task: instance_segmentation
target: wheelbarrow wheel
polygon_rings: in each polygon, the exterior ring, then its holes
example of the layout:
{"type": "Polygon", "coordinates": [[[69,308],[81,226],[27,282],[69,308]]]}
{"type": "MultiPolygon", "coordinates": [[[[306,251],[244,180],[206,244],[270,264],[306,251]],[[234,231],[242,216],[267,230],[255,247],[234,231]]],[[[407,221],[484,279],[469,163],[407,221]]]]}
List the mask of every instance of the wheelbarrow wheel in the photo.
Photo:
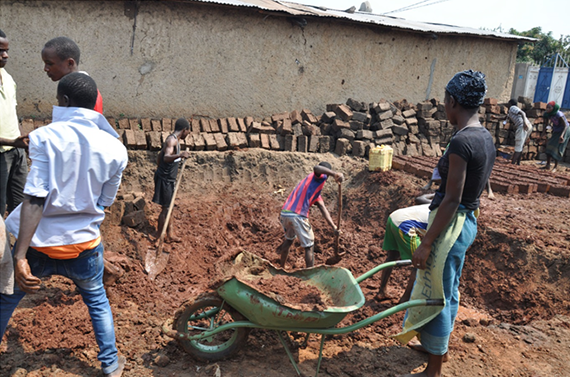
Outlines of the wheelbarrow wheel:
{"type": "MultiPolygon", "coordinates": [[[[173,326],[178,332],[190,335],[197,335],[207,330],[211,330],[230,322],[246,320],[241,314],[227,304],[216,293],[209,293],[200,296],[194,300],[189,301],[184,304],[184,308],[177,313],[173,326]]],[[[241,344],[246,341],[249,333],[250,328],[238,327],[219,333],[207,338],[196,340],[178,339],[179,343],[185,351],[192,355],[196,359],[204,361],[214,361],[223,359],[230,356],[241,348],[241,344]]]]}

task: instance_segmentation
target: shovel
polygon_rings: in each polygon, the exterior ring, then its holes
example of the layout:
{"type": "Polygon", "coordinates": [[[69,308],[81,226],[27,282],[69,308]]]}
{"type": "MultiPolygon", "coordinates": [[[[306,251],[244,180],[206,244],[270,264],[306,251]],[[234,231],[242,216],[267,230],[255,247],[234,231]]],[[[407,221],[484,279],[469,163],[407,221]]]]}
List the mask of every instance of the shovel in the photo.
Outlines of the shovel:
{"type": "Polygon", "coordinates": [[[339,242],[341,225],[342,203],[342,186],[339,182],[338,187],[338,207],[337,228],[337,232],[335,236],[335,240],[334,255],[326,260],[326,265],[333,265],[338,263],[341,261],[342,257],[345,253],[339,253],[339,242]]]}
{"type": "Polygon", "coordinates": [[[164,270],[168,262],[169,256],[169,252],[163,252],[164,240],[168,227],[175,200],[180,183],[182,175],[188,159],[185,159],[183,163],[180,171],[178,174],[172,198],[169,207],[163,228],[161,232],[158,245],[158,248],[155,253],[152,249],[148,249],[145,260],[145,270],[149,276],[150,280],[154,280],[158,274],[164,270]]]}

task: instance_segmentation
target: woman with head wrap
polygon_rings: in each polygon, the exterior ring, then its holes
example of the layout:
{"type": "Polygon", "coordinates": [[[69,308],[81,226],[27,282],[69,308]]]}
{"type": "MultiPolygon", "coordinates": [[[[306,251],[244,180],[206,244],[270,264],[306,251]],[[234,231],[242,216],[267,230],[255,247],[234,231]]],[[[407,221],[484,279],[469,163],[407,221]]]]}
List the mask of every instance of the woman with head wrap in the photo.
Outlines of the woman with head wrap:
{"type": "Polygon", "coordinates": [[[546,111],[543,116],[545,122],[544,125],[543,136],[545,135],[548,124],[552,123],[552,134],[547,143],[546,151],[547,159],[546,165],[542,169],[550,170],[551,160],[554,160],[554,166],[553,171],[555,171],[559,162],[563,157],[570,138],[570,130],[568,121],[563,113],[559,110],[560,106],[553,101],[552,101],[547,104],[546,111]]]}
{"type": "Polygon", "coordinates": [[[459,280],[463,266],[466,251],[474,240],[477,232],[476,213],[479,207],[479,199],[489,178],[494,164],[496,153],[492,137],[488,131],[480,124],[478,112],[487,90],[485,75],[480,72],[468,70],[456,74],[446,86],[444,103],[448,120],[456,130],[445,153],[440,159],[437,166],[441,176],[441,183],[430,206],[431,211],[427,232],[413,255],[413,266],[419,269],[411,299],[434,298],[433,292],[439,283],[440,289],[439,297],[444,297],[446,306],[437,308],[433,314],[423,318],[426,307],[410,308],[406,314],[403,332],[395,337],[405,343],[415,336],[419,338],[422,346],[413,348],[427,352],[429,356],[428,364],[425,370],[415,376],[437,377],[441,375],[442,363],[447,355],[449,338],[452,331],[459,304],[459,280]]]}

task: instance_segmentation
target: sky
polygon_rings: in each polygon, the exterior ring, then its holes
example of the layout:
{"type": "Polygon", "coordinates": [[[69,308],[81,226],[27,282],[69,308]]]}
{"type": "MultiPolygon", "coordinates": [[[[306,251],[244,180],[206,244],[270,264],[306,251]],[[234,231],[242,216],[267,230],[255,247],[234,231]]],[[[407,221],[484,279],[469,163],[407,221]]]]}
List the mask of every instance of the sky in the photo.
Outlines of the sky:
{"type": "MultiPolygon", "coordinates": [[[[570,35],[570,0],[473,0],[403,0],[397,1],[375,0],[368,0],[374,14],[381,14],[420,3],[418,8],[389,14],[391,16],[403,18],[408,20],[447,24],[464,27],[495,29],[499,27],[506,33],[511,27],[520,32],[540,26],[545,33],[551,31],[554,38],[559,39],[561,35],[570,35]]],[[[344,10],[354,6],[359,10],[363,0],[287,0],[308,5],[317,5],[331,9],[344,10]]]]}

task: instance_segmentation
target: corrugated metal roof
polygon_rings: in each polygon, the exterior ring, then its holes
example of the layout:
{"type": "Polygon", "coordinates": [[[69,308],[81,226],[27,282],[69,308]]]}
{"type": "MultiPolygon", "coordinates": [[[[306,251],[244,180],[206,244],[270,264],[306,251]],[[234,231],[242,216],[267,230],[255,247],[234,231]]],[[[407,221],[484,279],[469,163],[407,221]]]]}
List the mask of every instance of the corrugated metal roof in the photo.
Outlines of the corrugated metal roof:
{"type": "Polygon", "coordinates": [[[524,41],[535,41],[537,39],[492,31],[451,25],[412,21],[401,18],[356,11],[352,13],[320,7],[284,1],[260,0],[238,1],[240,0],[177,0],[184,2],[196,2],[211,3],[242,7],[249,7],[262,9],[266,11],[270,11],[283,12],[298,17],[307,16],[336,18],[359,23],[367,23],[397,29],[419,32],[437,34],[468,35],[478,37],[524,41]]]}

